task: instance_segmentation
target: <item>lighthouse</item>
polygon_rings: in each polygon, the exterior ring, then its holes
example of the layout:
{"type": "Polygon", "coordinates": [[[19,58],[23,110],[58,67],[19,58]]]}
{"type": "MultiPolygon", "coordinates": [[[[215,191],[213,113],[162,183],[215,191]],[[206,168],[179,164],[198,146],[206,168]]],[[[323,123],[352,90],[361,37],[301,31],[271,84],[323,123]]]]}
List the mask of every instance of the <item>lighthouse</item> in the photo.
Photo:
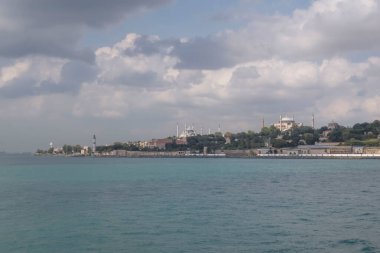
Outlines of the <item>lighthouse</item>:
{"type": "Polygon", "coordinates": [[[93,138],[93,149],[92,153],[95,154],[96,150],[96,136],[94,133],[93,138]]]}

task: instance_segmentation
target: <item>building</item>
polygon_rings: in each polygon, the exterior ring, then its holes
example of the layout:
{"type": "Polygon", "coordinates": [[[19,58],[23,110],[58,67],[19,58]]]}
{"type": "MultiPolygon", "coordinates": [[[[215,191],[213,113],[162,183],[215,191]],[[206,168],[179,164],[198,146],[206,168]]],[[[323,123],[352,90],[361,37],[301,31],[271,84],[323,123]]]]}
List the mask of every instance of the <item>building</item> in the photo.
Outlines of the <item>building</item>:
{"type": "Polygon", "coordinates": [[[61,147],[55,147],[57,148],[53,148],[53,154],[59,154],[64,153],[63,148],[61,147]]]}
{"type": "Polygon", "coordinates": [[[136,146],[138,146],[140,148],[147,148],[149,146],[149,142],[147,141],[139,141],[136,146]]]}
{"type": "Polygon", "coordinates": [[[153,139],[145,144],[144,145],[145,148],[154,149],[165,150],[167,144],[172,144],[173,142],[173,140],[169,138],[165,138],[167,139],[153,139]]]}
{"type": "Polygon", "coordinates": [[[81,155],[88,155],[90,150],[88,146],[83,146],[83,147],[80,152],[81,155]]]}
{"type": "Polygon", "coordinates": [[[380,147],[365,147],[363,151],[365,154],[380,154],[380,147]]]}
{"type": "Polygon", "coordinates": [[[302,123],[296,123],[293,116],[293,118],[288,117],[284,117],[280,116],[280,121],[277,123],[273,124],[273,126],[280,130],[282,132],[287,131],[295,127],[299,127],[303,125],[302,123]]]}
{"type": "Polygon", "coordinates": [[[121,157],[127,156],[127,151],[125,150],[114,150],[110,152],[110,156],[114,156],[121,157]]]}
{"type": "Polygon", "coordinates": [[[300,154],[352,154],[353,152],[353,148],[352,146],[348,146],[328,145],[300,145],[296,148],[298,149],[300,154]]]}
{"type": "Polygon", "coordinates": [[[175,140],[176,145],[187,145],[187,138],[186,137],[184,138],[180,138],[175,140]]]}
{"type": "Polygon", "coordinates": [[[153,140],[155,144],[156,147],[161,150],[165,150],[166,149],[166,145],[168,144],[172,144],[173,142],[173,140],[168,138],[164,139],[159,139],[153,140]]]}
{"type": "Polygon", "coordinates": [[[180,138],[192,137],[197,135],[196,131],[192,128],[194,127],[186,127],[184,131],[183,131],[179,137],[180,138]]]}
{"type": "Polygon", "coordinates": [[[362,146],[353,146],[352,149],[354,154],[363,154],[364,152],[364,147],[362,146]]]}
{"type": "Polygon", "coordinates": [[[333,130],[337,129],[339,128],[339,124],[333,121],[329,123],[328,122],[327,129],[328,130],[323,131],[320,137],[320,141],[327,141],[329,136],[333,130]]]}
{"type": "Polygon", "coordinates": [[[328,124],[327,128],[330,130],[334,130],[339,128],[339,124],[333,121],[329,123],[328,124]]]}

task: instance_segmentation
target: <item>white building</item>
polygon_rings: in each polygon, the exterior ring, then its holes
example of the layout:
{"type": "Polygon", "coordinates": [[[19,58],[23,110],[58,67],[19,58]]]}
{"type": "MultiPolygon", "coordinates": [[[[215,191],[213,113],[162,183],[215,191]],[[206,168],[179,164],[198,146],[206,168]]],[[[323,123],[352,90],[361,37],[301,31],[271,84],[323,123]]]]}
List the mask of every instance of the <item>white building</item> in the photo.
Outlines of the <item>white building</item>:
{"type": "Polygon", "coordinates": [[[197,135],[195,129],[194,131],[193,127],[188,127],[181,133],[182,134],[178,137],[183,138],[195,136],[197,135]]]}
{"type": "Polygon", "coordinates": [[[82,156],[83,155],[88,155],[89,153],[89,147],[87,146],[83,146],[83,147],[80,152],[82,156]]]}
{"type": "Polygon", "coordinates": [[[303,125],[302,123],[296,123],[293,116],[293,118],[288,117],[284,117],[280,116],[280,121],[277,123],[273,124],[273,126],[280,130],[282,132],[287,131],[293,128],[294,127],[299,127],[303,125]]]}

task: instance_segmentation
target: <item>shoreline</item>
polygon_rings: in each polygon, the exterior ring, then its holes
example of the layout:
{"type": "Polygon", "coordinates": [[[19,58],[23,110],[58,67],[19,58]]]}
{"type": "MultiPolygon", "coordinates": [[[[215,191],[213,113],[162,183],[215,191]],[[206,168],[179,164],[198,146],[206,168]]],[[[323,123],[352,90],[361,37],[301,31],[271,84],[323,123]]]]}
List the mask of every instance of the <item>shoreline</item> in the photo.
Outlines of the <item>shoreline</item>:
{"type": "Polygon", "coordinates": [[[60,155],[34,154],[34,156],[47,157],[62,157],[85,158],[177,158],[192,159],[196,158],[211,159],[219,159],[223,158],[228,159],[234,158],[239,159],[299,159],[303,160],[308,159],[341,159],[350,160],[373,159],[380,159],[380,154],[301,154],[297,155],[273,154],[244,155],[237,155],[215,154],[211,154],[205,155],[201,154],[183,155],[161,154],[150,154],[146,153],[142,155],[138,154],[120,156],[114,155],[60,155]]]}

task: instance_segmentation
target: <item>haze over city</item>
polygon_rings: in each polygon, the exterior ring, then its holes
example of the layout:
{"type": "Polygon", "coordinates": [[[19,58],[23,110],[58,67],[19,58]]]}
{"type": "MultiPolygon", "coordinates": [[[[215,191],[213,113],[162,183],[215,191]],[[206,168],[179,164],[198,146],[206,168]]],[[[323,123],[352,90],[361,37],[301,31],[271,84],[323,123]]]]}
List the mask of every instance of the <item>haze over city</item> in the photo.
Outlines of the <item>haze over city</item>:
{"type": "Polygon", "coordinates": [[[205,0],[201,1],[169,0],[111,0],[107,1],[91,0],[66,1],[62,0],[0,0],[0,151],[15,152],[33,151],[40,147],[48,147],[49,143],[64,144],[90,144],[94,132],[100,145],[116,141],[139,140],[176,135],[176,123],[186,123],[216,131],[220,123],[224,131],[260,130],[263,116],[267,125],[278,121],[280,115],[290,115],[306,125],[311,124],[311,115],[315,114],[316,126],[322,126],[333,120],[343,125],[380,119],[380,0],[261,0],[205,0]]]}

